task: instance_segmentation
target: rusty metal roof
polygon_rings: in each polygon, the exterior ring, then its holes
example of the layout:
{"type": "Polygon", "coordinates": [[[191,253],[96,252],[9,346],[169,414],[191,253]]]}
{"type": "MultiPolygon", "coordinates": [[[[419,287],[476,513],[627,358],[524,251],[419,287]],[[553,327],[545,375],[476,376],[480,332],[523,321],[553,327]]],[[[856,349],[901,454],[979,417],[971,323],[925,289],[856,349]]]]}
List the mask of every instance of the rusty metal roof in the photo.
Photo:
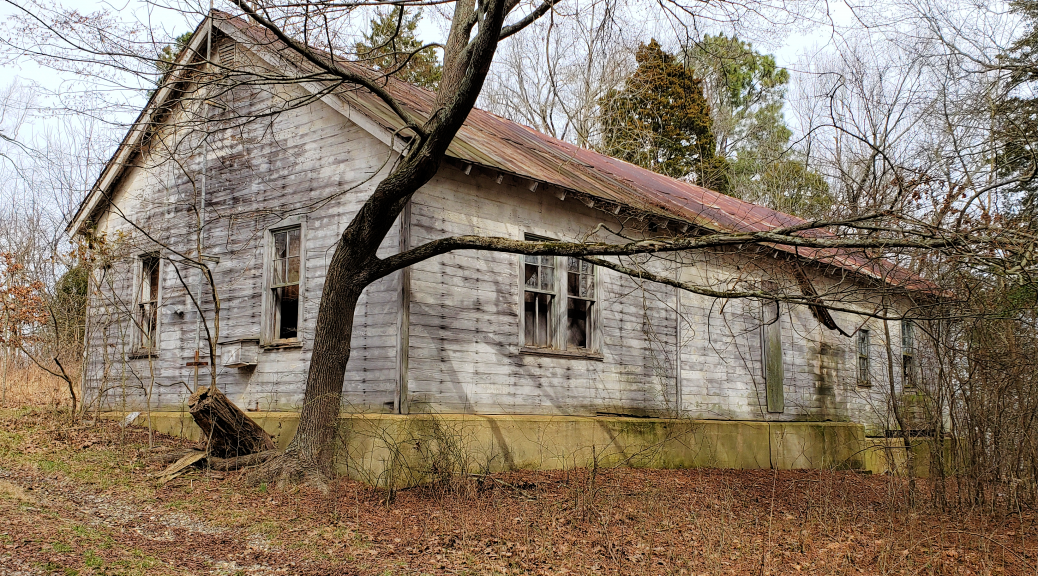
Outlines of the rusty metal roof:
{"type": "MultiPolygon", "coordinates": [[[[511,174],[670,219],[676,219],[711,230],[724,231],[761,231],[802,224],[802,219],[728,196],[681,180],[674,179],[608,156],[575,146],[489,112],[474,107],[447,152],[448,156],[487,168],[511,174]]],[[[380,98],[366,90],[339,90],[338,95],[348,101],[356,109],[391,133],[403,129],[404,123],[380,98]]],[[[435,96],[433,92],[390,77],[379,77],[393,97],[417,117],[425,119],[434,106],[435,96]]],[[[265,28],[250,24],[242,19],[226,15],[227,21],[265,46],[285,49],[265,28]]],[[[339,60],[336,64],[349,73],[371,75],[372,71],[355,63],[339,60]]]]}
{"type": "MultiPolygon", "coordinates": [[[[572,145],[486,111],[474,107],[446,154],[461,161],[557,187],[562,190],[668,220],[677,220],[702,229],[719,232],[756,232],[806,224],[803,219],[729,196],[691,183],[671,178],[614,158],[572,145]]],[[[911,290],[934,291],[933,284],[888,261],[871,258],[861,250],[841,250],[775,246],[775,248],[826,265],[831,265],[911,290]]],[[[403,128],[403,121],[380,99],[369,91],[355,89],[339,89],[336,95],[389,133],[396,133],[403,128]]],[[[394,79],[379,76],[392,96],[417,117],[426,118],[436,101],[434,92],[394,79]]],[[[214,11],[214,24],[221,28],[228,24],[252,38],[258,46],[274,50],[285,56],[288,49],[264,28],[228,14],[214,11]]],[[[336,64],[351,73],[374,74],[371,70],[352,62],[337,60],[336,64]]],[[[819,237],[836,237],[826,230],[811,230],[801,234],[819,237]]],[[[312,66],[297,55],[292,60],[305,67],[312,66]]]]}

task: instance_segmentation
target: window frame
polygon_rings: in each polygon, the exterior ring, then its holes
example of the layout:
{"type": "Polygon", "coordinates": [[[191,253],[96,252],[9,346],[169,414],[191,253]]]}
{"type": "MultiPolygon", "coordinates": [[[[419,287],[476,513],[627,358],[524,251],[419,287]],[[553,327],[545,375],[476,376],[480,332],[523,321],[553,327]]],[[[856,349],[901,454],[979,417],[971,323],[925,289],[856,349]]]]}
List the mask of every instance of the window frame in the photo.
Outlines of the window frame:
{"type": "Polygon", "coordinates": [[[523,273],[522,278],[523,289],[522,306],[522,318],[524,323],[526,318],[526,296],[528,292],[539,295],[545,295],[549,297],[548,309],[546,315],[546,346],[532,345],[526,341],[526,325],[523,325],[522,335],[524,347],[534,349],[553,349],[557,347],[559,327],[557,320],[557,316],[559,309],[559,287],[561,280],[559,276],[557,258],[552,256],[539,256],[523,255],[522,260],[523,273]],[[538,267],[538,275],[540,279],[541,269],[548,267],[543,264],[545,257],[551,261],[552,279],[550,289],[546,290],[542,288],[533,288],[526,286],[526,266],[533,265],[538,267]],[[528,262],[529,257],[538,259],[537,263],[528,262]]]}
{"type": "Polygon", "coordinates": [[[856,367],[856,372],[857,384],[864,387],[871,386],[871,352],[870,329],[866,328],[860,328],[856,336],[856,354],[857,358],[856,367]]]}
{"type": "MultiPolygon", "coordinates": [[[[569,256],[548,256],[552,259],[554,274],[550,292],[542,289],[528,289],[525,282],[526,276],[527,255],[518,255],[518,286],[519,290],[518,331],[520,353],[551,356],[562,356],[601,359],[601,295],[599,266],[591,265],[593,288],[591,298],[577,297],[573,298],[592,302],[587,320],[589,325],[586,330],[587,347],[582,348],[568,348],[568,302],[570,298],[568,291],[569,256]],[[544,347],[529,345],[526,340],[526,314],[525,305],[527,292],[550,294],[552,303],[549,312],[549,326],[552,332],[548,339],[549,345],[544,347]]],[[[523,236],[525,241],[554,241],[554,239],[528,233],[523,236]]]]}
{"type": "Polygon", "coordinates": [[[916,388],[918,375],[917,373],[915,338],[915,326],[913,320],[902,319],[900,327],[901,335],[902,375],[902,382],[903,388],[916,388]]]}
{"type": "Polygon", "coordinates": [[[162,275],[163,270],[161,253],[157,252],[145,252],[137,255],[134,262],[134,281],[133,286],[134,292],[132,313],[135,337],[132,353],[134,357],[147,357],[156,354],[159,348],[161,317],[161,304],[163,296],[163,288],[162,275]],[[150,303],[153,307],[152,313],[154,317],[151,332],[150,342],[145,343],[146,332],[144,318],[144,306],[150,303]],[[147,263],[154,263],[155,274],[157,282],[154,300],[143,300],[146,286],[150,297],[151,279],[148,273],[152,268],[147,263]]]}
{"type": "Polygon", "coordinates": [[[578,353],[594,353],[598,351],[598,339],[596,335],[599,324],[598,316],[599,302],[599,280],[598,267],[579,258],[571,257],[560,257],[556,259],[564,264],[562,274],[565,278],[560,289],[560,295],[565,298],[565,303],[559,302],[560,323],[562,330],[560,337],[560,349],[570,352],[578,353]],[[569,304],[571,299],[590,302],[589,311],[586,316],[585,335],[586,345],[582,347],[569,348],[569,304]],[[577,261],[578,268],[577,272],[578,278],[585,275],[579,268],[582,263],[587,263],[591,269],[590,275],[592,284],[591,296],[579,296],[579,286],[576,295],[570,295],[569,277],[571,273],[569,267],[572,261],[577,261]]]}
{"type": "Polygon", "coordinates": [[[265,348],[301,347],[304,341],[302,328],[304,315],[306,287],[306,222],[304,217],[295,217],[283,221],[274,226],[267,228],[264,233],[262,286],[261,287],[261,304],[262,308],[261,319],[260,345],[265,348]],[[275,234],[295,229],[299,229],[299,270],[297,318],[297,330],[295,338],[278,338],[278,312],[275,308],[275,300],[273,293],[275,234]]]}

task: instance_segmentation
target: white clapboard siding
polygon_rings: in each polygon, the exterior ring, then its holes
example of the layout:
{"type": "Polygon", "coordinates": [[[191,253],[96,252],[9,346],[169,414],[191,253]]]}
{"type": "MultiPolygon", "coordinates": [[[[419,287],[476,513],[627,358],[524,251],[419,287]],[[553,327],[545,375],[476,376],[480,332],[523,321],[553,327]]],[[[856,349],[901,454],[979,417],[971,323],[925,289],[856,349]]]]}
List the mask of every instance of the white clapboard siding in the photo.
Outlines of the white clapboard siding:
{"type": "MultiPolygon", "coordinates": [[[[756,420],[849,420],[880,423],[886,370],[882,325],[852,313],[832,313],[848,333],[865,324],[871,329],[873,387],[857,383],[855,342],[821,326],[806,307],[783,305],[781,318],[785,411],[767,413],[763,379],[760,301],[716,300],[598,270],[598,356],[587,358],[530,354],[521,350],[520,320],[522,301],[521,256],[468,250],[442,255],[411,267],[406,283],[399,271],[367,287],[357,308],[343,393],[344,411],[382,411],[659,416],[756,420]],[[396,402],[400,384],[407,385],[402,405],[396,402]],[[408,346],[402,345],[401,324],[406,328],[408,346]]],[[[126,313],[133,307],[134,258],[157,247],[126,221],[131,220],[159,242],[189,255],[196,245],[197,221],[193,209],[204,163],[206,167],[206,255],[219,258],[212,271],[220,291],[220,341],[257,337],[261,331],[265,232],[288,214],[302,214],[305,221],[305,275],[300,347],[262,350],[257,366],[244,368],[200,367],[198,381],[205,385],[214,371],[220,387],[246,409],[295,410],[302,404],[319,301],[329,260],[339,236],[376,185],[392,152],[380,141],[324,104],[317,103],[237,128],[215,131],[208,155],[197,148],[177,166],[155,155],[139,160],[114,191],[116,205],[97,224],[109,239],[127,235],[111,267],[93,271],[101,289],[90,297],[91,336],[85,386],[89,399],[101,396],[106,407],[138,410],[149,396],[153,409],[182,409],[196,379],[193,361],[198,316],[188,299],[198,283],[195,270],[163,261],[159,348],[152,358],[131,358],[136,333],[126,313]]],[[[413,196],[407,221],[399,221],[378,251],[382,257],[395,253],[404,240],[412,247],[447,236],[476,234],[522,239],[525,234],[578,241],[600,224],[629,228],[610,213],[591,209],[574,199],[560,200],[549,189],[529,190],[528,182],[475,168],[468,173],[445,162],[438,175],[413,196]]],[[[777,260],[723,251],[679,256],[680,264],[654,262],[653,271],[719,287],[783,272],[777,260]]],[[[237,88],[224,100],[245,113],[265,111],[271,95],[237,88]]],[[[839,279],[810,269],[811,280],[820,288],[839,287],[839,279]]],[[[207,291],[201,300],[211,323],[214,299],[207,291]]],[[[193,137],[167,133],[168,142],[193,137]]],[[[896,347],[900,337],[895,325],[891,332],[896,347]]]]}

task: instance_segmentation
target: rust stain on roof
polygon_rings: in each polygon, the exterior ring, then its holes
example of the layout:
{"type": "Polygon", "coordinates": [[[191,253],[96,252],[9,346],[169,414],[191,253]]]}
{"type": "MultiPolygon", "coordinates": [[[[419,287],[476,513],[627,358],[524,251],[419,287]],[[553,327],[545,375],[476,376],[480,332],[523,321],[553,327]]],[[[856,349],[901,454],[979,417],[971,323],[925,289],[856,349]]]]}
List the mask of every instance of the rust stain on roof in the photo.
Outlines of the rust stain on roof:
{"type": "MultiPolygon", "coordinates": [[[[748,202],[687,182],[671,178],[609,156],[575,146],[489,112],[474,107],[446,153],[458,160],[543,183],[670,220],[678,220],[710,231],[723,232],[757,232],[804,225],[804,219],[748,202]]],[[[831,265],[910,290],[931,292],[937,289],[932,283],[888,261],[868,257],[863,251],[775,246],[775,248],[825,265],[831,265]]],[[[353,108],[391,133],[403,129],[404,123],[380,98],[365,90],[343,89],[335,93],[353,108]]],[[[379,76],[392,96],[419,118],[427,118],[434,105],[434,92],[394,79],[379,76]]],[[[292,59],[305,66],[299,55],[287,48],[264,28],[228,14],[214,11],[216,22],[230,23],[262,46],[296,55],[292,59]]],[[[336,65],[350,73],[372,75],[372,71],[355,63],[336,59],[336,65]]],[[[837,237],[828,231],[815,229],[800,234],[816,237],[837,237]]],[[[328,53],[313,50],[327,58],[328,53]]]]}

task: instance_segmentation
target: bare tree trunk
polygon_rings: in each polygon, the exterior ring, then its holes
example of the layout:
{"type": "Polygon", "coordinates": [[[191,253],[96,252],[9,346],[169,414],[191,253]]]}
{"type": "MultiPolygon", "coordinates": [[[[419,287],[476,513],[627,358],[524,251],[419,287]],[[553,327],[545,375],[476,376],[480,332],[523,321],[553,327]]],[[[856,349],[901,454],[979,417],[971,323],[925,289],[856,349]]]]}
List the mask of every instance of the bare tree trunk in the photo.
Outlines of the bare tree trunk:
{"type": "Polygon", "coordinates": [[[357,280],[353,271],[354,267],[344,263],[346,250],[340,244],[332,258],[315,329],[314,344],[298,429],[286,453],[295,456],[305,468],[328,473],[332,461],[333,441],[341,405],[343,381],[351,350],[351,340],[355,311],[362,287],[355,287],[357,280]]]}
{"type": "Polygon", "coordinates": [[[443,154],[463,120],[464,115],[448,134],[432,134],[421,150],[405,157],[398,169],[381,182],[344,232],[337,244],[327,271],[313,338],[314,343],[298,428],[286,452],[250,473],[253,482],[273,481],[280,487],[303,478],[323,490],[328,489],[324,479],[332,470],[333,442],[340,409],[343,383],[350,354],[354,315],[359,298],[365,287],[379,277],[375,272],[379,261],[375,253],[414,192],[432,178],[439,168],[443,154]]]}
{"type": "MultiPolygon", "coordinates": [[[[357,303],[364,288],[382,275],[376,252],[413,194],[436,175],[448,147],[474,106],[482,87],[501,36],[513,33],[547,12],[556,0],[546,0],[529,15],[506,31],[502,29],[505,16],[516,4],[506,0],[491,0],[477,6],[475,0],[460,0],[456,5],[448,40],[444,46],[443,75],[437,90],[436,104],[430,116],[420,127],[406,115],[402,115],[414,133],[410,148],[393,171],[381,181],[342,234],[328,267],[315,329],[310,363],[298,429],[286,452],[262,465],[250,475],[253,482],[275,480],[279,486],[302,478],[326,490],[325,475],[331,471],[333,446],[357,303]]],[[[326,64],[252,9],[245,0],[235,0],[236,4],[283,41],[311,56],[311,62],[328,70],[326,64]]]]}

